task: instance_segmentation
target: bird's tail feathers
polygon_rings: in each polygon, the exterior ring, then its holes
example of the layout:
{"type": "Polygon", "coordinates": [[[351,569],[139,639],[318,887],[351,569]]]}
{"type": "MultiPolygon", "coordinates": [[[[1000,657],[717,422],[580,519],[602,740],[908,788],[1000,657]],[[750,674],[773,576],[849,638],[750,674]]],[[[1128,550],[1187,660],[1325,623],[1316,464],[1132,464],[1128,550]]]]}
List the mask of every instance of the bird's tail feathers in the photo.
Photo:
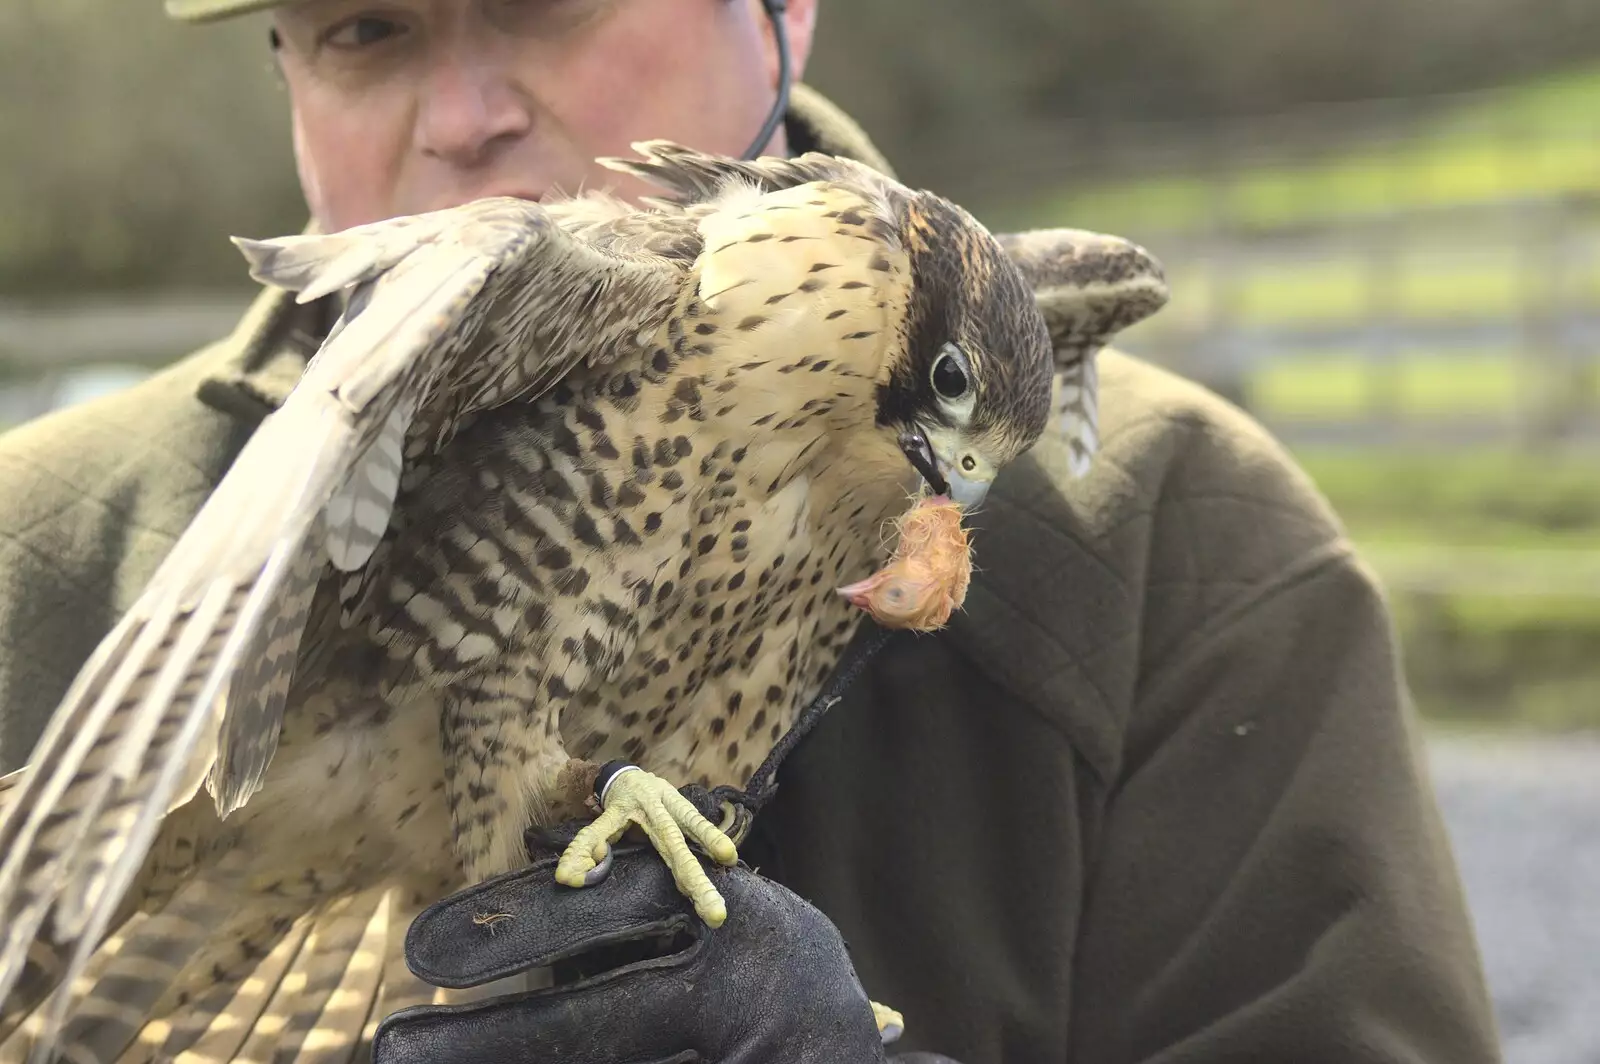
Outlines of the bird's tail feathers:
{"type": "Polygon", "coordinates": [[[227,884],[203,877],[191,880],[158,910],[135,913],[105,939],[70,986],[58,982],[66,962],[39,943],[39,958],[0,1014],[0,1064],[66,1060],[79,1064],[143,1064],[154,1061],[202,1064],[293,1062],[300,1064],[344,1064],[365,1058],[378,1020],[398,1008],[434,1001],[435,991],[408,972],[403,956],[404,932],[423,902],[397,887],[379,887],[322,901],[252,895],[244,903],[227,884]]]}
{"type": "Polygon", "coordinates": [[[1069,471],[1075,477],[1084,477],[1100,447],[1098,380],[1098,364],[1092,352],[1085,352],[1082,357],[1065,365],[1055,376],[1053,401],[1055,407],[1058,431],[1069,447],[1069,471]]]}

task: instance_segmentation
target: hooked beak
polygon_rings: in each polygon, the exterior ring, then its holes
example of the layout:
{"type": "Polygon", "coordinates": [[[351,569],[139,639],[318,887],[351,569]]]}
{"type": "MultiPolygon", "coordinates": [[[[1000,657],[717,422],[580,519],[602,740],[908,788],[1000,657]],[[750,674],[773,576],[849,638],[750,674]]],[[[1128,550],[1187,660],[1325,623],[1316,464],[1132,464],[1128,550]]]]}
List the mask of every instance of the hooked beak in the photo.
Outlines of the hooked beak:
{"type": "MultiPolygon", "coordinates": [[[[983,502],[993,478],[986,476],[969,478],[961,472],[959,465],[950,456],[937,452],[922,429],[911,429],[901,433],[899,439],[900,447],[912,465],[921,475],[933,494],[946,496],[966,509],[973,509],[983,502]]],[[[948,449],[952,441],[942,441],[948,449]]]]}
{"type": "MultiPolygon", "coordinates": [[[[951,499],[962,506],[966,510],[972,510],[982,503],[990,487],[990,481],[984,480],[969,479],[952,470],[948,477],[948,494],[951,499]]],[[[947,467],[941,462],[941,467],[947,467]]]]}
{"type": "Polygon", "coordinates": [[[948,495],[950,488],[939,469],[931,446],[924,433],[918,429],[902,431],[899,437],[899,445],[911,464],[919,473],[935,495],[948,495]]]}

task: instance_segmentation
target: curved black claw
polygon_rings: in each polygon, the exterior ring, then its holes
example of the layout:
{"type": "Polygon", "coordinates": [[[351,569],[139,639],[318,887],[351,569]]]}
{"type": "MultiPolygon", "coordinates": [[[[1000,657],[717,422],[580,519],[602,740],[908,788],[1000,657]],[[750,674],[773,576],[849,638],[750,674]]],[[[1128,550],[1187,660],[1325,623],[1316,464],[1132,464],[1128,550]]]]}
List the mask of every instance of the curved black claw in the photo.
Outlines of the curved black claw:
{"type": "Polygon", "coordinates": [[[584,886],[589,887],[599,883],[608,876],[613,866],[615,846],[608,846],[605,855],[598,864],[584,874],[584,886]]]}
{"type": "Polygon", "coordinates": [[[698,784],[690,784],[679,788],[679,792],[690,802],[703,817],[712,822],[737,846],[742,845],[753,820],[753,814],[747,804],[744,792],[737,788],[722,786],[709,790],[698,784]]]}

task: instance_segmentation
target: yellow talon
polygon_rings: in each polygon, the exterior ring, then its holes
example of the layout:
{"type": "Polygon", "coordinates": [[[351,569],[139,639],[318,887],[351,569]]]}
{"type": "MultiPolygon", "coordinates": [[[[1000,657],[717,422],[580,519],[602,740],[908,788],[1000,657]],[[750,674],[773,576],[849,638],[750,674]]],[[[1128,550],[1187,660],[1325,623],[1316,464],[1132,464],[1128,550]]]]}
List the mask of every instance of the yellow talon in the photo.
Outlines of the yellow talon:
{"type": "Polygon", "coordinates": [[[733,866],[738,861],[738,851],[732,840],[723,835],[719,831],[706,847],[710,855],[719,863],[726,866],[733,866]]]}
{"type": "Polygon", "coordinates": [[[609,848],[631,824],[641,827],[666,862],[680,891],[692,901],[698,915],[713,929],[726,920],[727,907],[687,842],[692,838],[720,864],[733,865],[739,858],[733,841],[701,815],[667,780],[634,768],[614,775],[605,793],[603,814],[576,835],[558,862],[555,878],[561,884],[578,888],[587,884],[586,876],[602,862],[609,848]]]}
{"type": "Polygon", "coordinates": [[[873,1001],[871,1004],[882,1041],[887,1044],[896,1040],[903,1034],[905,1025],[903,1016],[899,1012],[877,1002],[873,1001]]]}
{"type": "Polygon", "coordinates": [[[713,891],[711,899],[701,898],[695,900],[696,911],[708,925],[713,928],[719,927],[726,921],[727,911],[725,903],[720,896],[713,891]]]}

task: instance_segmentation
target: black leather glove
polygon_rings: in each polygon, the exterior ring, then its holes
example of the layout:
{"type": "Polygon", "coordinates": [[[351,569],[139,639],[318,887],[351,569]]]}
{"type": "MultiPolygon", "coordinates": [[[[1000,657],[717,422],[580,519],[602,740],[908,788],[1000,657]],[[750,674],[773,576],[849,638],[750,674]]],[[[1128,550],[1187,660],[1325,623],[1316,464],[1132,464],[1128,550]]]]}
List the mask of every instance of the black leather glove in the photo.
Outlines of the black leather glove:
{"type": "Polygon", "coordinates": [[[537,1061],[541,1064],[863,1064],[956,1064],[925,1053],[887,1059],[871,1008],[837,929],[817,909],[786,889],[742,867],[711,872],[728,905],[729,919],[715,931],[705,926],[675,886],[660,856],[647,846],[621,845],[606,880],[579,890],[555,884],[553,856],[448,897],[420,914],[407,933],[406,958],[413,972],[431,984],[454,989],[477,986],[538,967],[554,966],[557,986],[460,1005],[412,1007],[385,1017],[374,1036],[374,1064],[434,1064],[537,1061]]]}

